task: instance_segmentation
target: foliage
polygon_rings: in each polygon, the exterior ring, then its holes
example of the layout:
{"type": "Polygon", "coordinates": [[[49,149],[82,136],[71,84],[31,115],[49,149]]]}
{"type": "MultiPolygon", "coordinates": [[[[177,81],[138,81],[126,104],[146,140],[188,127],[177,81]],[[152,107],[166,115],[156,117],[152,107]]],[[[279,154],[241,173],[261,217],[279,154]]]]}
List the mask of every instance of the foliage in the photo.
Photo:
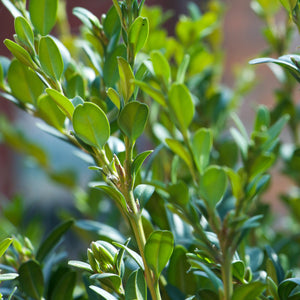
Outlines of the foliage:
{"type": "MultiPolygon", "coordinates": [[[[27,113],[43,121],[42,130],[72,145],[95,174],[95,180],[89,183],[90,190],[80,191],[76,178],[53,170],[46,152],[13,127],[3,116],[0,120],[1,138],[14,149],[33,158],[49,177],[73,193],[82,219],[64,217],[61,223],[44,238],[32,243],[22,227],[21,206],[19,201],[4,210],[10,229],[6,234],[15,236],[0,243],[0,255],[5,253],[0,280],[10,280],[3,284],[1,291],[10,299],[150,299],[295,299],[299,299],[300,281],[295,272],[299,266],[299,234],[274,234],[272,239],[262,230],[270,230],[266,210],[260,199],[271,181],[270,170],[276,161],[283,158],[285,173],[299,185],[298,110],[292,99],[295,84],[290,74],[300,81],[299,56],[282,54],[286,51],[293,28],[290,18],[299,26],[299,1],[281,1],[288,13],[284,36],[280,35],[273,26],[280,4],[272,0],[252,0],[252,7],[265,23],[264,34],[269,44],[268,54],[274,53],[281,58],[258,58],[251,63],[271,62],[287,68],[286,72],[275,70],[282,86],[276,93],[277,105],[270,111],[264,106],[258,106],[252,132],[248,133],[235,111],[244,94],[253,86],[248,67],[240,74],[234,89],[224,88],[221,76],[223,67],[222,38],[222,20],[225,9],[221,1],[210,1],[203,13],[194,2],[188,5],[190,14],[180,18],[175,28],[175,36],[169,37],[162,25],[166,18],[159,7],[147,8],[143,1],[131,0],[121,1],[113,0],[112,6],[100,21],[92,12],[80,7],[74,8],[73,13],[82,22],[81,37],[50,35],[56,25],[58,30],[65,20],[58,16],[58,7],[63,7],[63,2],[56,0],[1,0],[16,19],[14,41],[7,39],[3,42],[13,55],[14,59],[0,58],[0,95],[27,113]],[[77,241],[89,246],[84,257],[71,260],[61,248],[61,240],[71,230],[78,234],[77,241]],[[112,211],[107,217],[107,224],[91,220],[98,212],[98,203],[108,199],[114,203],[112,211]],[[281,144],[279,135],[287,123],[292,134],[294,143],[287,152],[281,144]],[[151,149],[143,149],[139,142],[149,141],[151,149]],[[110,225],[110,217],[116,221],[110,225]]],[[[283,197],[299,222],[299,191],[283,197]]]]}

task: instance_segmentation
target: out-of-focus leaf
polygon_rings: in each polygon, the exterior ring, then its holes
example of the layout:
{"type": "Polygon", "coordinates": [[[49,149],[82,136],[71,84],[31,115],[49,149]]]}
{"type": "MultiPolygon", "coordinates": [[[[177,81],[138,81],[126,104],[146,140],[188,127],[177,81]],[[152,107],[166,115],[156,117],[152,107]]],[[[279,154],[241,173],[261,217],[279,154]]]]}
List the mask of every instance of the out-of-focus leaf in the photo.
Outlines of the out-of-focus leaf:
{"type": "Polygon", "coordinates": [[[141,17],[139,17],[135,19],[135,20],[132,24],[129,29],[128,36],[128,40],[130,44],[133,48],[133,52],[135,56],[143,47],[148,37],[149,31],[149,23],[147,18],[141,17]]]}
{"type": "Polygon", "coordinates": [[[153,65],[154,72],[159,81],[165,82],[164,83],[167,87],[171,79],[171,73],[170,66],[167,60],[160,51],[153,51],[150,56],[151,56],[152,65],[153,65]]]}
{"type": "Polygon", "coordinates": [[[282,281],[278,287],[278,294],[280,298],[280,300],[288,300],[291,293],[298,285],[299,288],[300,284],[300,278],[290,278],[283,281],[282,281]]]}
{"type": "Polygon", "coordinates": [[[134,75],[132,70],[129,64],[124,58],[120,57],[117,58],[118,64],[119,74],[120,78],[120,82],[121,90],[125,103],[127,103],[134,91],[135,86],[134,85],[134,75]]]}
{"type": "Polygon", "coordinates": [[[29,297],[31,297],[36,300],[40,300],[42,298],[44,290],[44,279],[41,267],[39,263],[37,261],[33,260],[28,260],[30,261],[27,261],[21,265],[18,271],[19,275],[18,280],[20,285],[20,289],[26,293],[29,297]]]}
{"type": "Polygon", "coordinates": [[[42,35],[46,35],[49,34],[55,24],[57,15],[58,0],[30,0],[29,5],[30,18],[32,23],[37,31],[42,35]]]}
{"type": "Polygon", "coordinates": [[[142,81],[140,81],[136,80],[135,83],[146,93],[157,102],[161,105],[165,107],[166,106],[166,102],[164,94],[159,90],[154,88],[148,84],[142,81]]]}
{"type": "Polygon", "coordinates": [[[13,239],[9,238],[7,238],[3,240],[0,243],[0,257],[2,256],[10,245],[12,243],[13,239]]]}
{"type": "Polygon", "coordinates": [[[256,281],[258,282],[252,282],[248,284],[242,285],[236,288],[234,291],[232,298],[232,300],[251,299],[255,299],[264,291],[266,287],[264,283],[260,282],[256,281]]]}
{"type": "Polygon", "coordinates": [[[91,289],[104,298],[104,299],[109,300],[118,300],[118,298],[117,298],[110,293],[103,289],[99,287],[91,285],[90,288],[91,289]]]}
{"type": "Polygon", "coordinates": [[[125,290],[125,300],[133,300],[131,299],[140,300],[147,300],[147,287],[143,271],[140,268],[132,273],[128,279],[125,290]]]}

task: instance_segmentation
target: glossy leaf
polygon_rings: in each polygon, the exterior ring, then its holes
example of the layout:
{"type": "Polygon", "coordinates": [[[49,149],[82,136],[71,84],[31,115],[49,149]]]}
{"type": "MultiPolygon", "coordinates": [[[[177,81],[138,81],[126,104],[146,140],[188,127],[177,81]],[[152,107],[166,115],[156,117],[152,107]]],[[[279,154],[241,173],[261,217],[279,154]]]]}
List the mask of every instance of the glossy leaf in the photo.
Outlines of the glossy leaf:
{"type": "Polygon", "coordinates": [[[74,260],[70,260],[69,262],[68,260],[68,265],[73,267],[78,268],[82,270],[87,271],[92,273],[93,271],[91,267],[88,263],[83,262],[74,260]]]}
{"type": "Polygon", "coordinates": [[[148,106],[145,104],[136,101],[132,101],[125,105],[119,116],[118,121],[119,126],[123,133],[133,142],[143,133],[147,121],[148,115],[148,106]]]}
{"type": "Polygon", "coordinates": [[[16,279],[19,276],[18,273],[6,273],[4,274],[0,274],[0,282],[3,281],[8,281],[16,279]]]}
{"type": "Polygon", "coordinates": [[[58,106],[57,105],[49,95],[42,94],[38,99],[37,105],[38,109],[39,116],[50,125],[52,126],[61,132],[62,131],[63,131],[64,126],[65,116],[58,106]]]}
{"type": "Polygon", "coordinates": [[[115,274],[111,273],[102,273],[100,274],[95,274],[90,277],[91,279],[95,280],[99,280],[102,284],[107,286],[115,291],[119,292],[121,288],[122,282],[121,277],[115,274]]]}
{"type": "Polygon", "coordinates": [[[169,90],[168,96],[170,108],[173,114],[180,129],[185,133],[193,119],[194,114],[194,110],[195,110],[191,95],[189,91],[185,85],[181,84],[174,83],[171,87],[170,92],[169,90]]]}
{"type": "Polygon", "coordinates": [[[131,25],[129,29],[128,35],[128,39],[129,43],[133,48],[133,52],[135,56],[143,47],[147,40],[149,32],[149,23],[147,18],[141,17],[139,17],[135,19],[135,20],[131,25]]]}
{"type": "Polygon", "coordinates": [[[155,190],[155,187],[154,187],[150,185],[144,184],[139,184],[134,190],[134,195],[136,199],[138,199],[142,207],[144,207],[148,201],[149,201],[155,190]]]}
{"type": "Polygon", "coordinates": [[[39,247],[36,255],[36,259],[40,262],[42,262],[46,257],[54,248],[63,236],[70,228],[73,224],[74,222],[73,220],[69,220],[60,224],[56,227],[54,229],[46,238],[39,247]]]}
{"type": "Polygon", "coordinates": [[[117,298],[110,293],[103,289],[99,287],[91,285],[90,288],[91,289],[104,298],[104,299],[109,300],[118,300],[118,298],[117,298]]]}
{"type": "MultiPolygon", "coordinates": [[[[178,69],[177,73],[176,82],[180,84],[183,84],[185,80],[185,78],[186,72],[190,62],[190,56],[187,54],[186,54],[183,59],[178,69]]],[[[193,3],[192,1],[191,3],[193,3]]]]}
{"type": "Polygon", "coordinates": [[[145,251],[145,256],[147,263],[154,273],[156,280],[158,280],[160,274],[168,262],[172,254],[174,245],[174,239],[172,233],[169,231],[154,231],[149,237],[146,243],[144,251],[145,251]]]}
{"type": "Polygon", "coordinates": [[[73,14],[79,19],[80,19],[82,23],[86,26],[92,31],[94,30],[94,26],[100,29],[101,27],[99,20],[95,15],[88,10],[82,7],[75,7],[73,10],[73,14]]]}
{"type": "MultiPolygon", "coordinates": [[[[66,89],[66,96],[69,98],[74,98],[78,96],[82,98],[85,98],[85,85],[84,80],[82,76],[78,74],[76,74],[67,80],[66,89]]],[[[75,104],[74,106],[76,106],[75,104]]]]}
{"type": "Polygon", "coordinates": [[[124,58],[120,57],[117,58],[120,80],[121,90],[125,103],[127,103],[134,91],[135,86],[134,85],[134,75],[132,70],[129,64],[124,58]]]}
{"type": "Polygon", "coordinates": [[[210,153],[212,146],[212,134],[210,130],[209,129],[201,128],[195,134],[192,140],[192,149],[195,163],[201,175],[203,173],[209,162],[210,157],[210,153]]]}
{"type": "Polygon", "coordinates": [[[12,243],[13,239],[9,238],[7,238],[3,240],[0,243],[0,258],[3,255],[10,245],[12,243]]]}
{"type": "Polygon", "coordinates": [[[22,47],[16,43],[8,39],[5,39],[4,42],[5,45],[8,49],[19,61],[25,65],[35,69],[36,66],[31,57],[29,53],[22,47]]]}
{"type": "Polygon", "coordinates": [[[73,113],[74,111],[74,107],[71,101],[66,97],[62,94],[56,90],[48,88],[47,87],[46,92],[55,102],[60,108],[65,115],[71,120],[72,120],[73,113]]]}
{"type": "Polygon", "coordinates": [[[31,21],[35,28],[41,35],[45,35],[49,34],[55,24],[57,16],[57,14],[58,0],[30,0],[29,3],[29,7],[30,17],[31,21]]]}
{"type": "Polygon", "coordinates": [[[243,185],[243,181],[240,175],[233,170],[229,168],[225,168],[226,173],[228,177],[230,180],[232,192],[233,196],[238,200],[242,198],[244,194],[243,185]]]}
{"type": "Polygon", "coordinates": [[[232,264],[232,275],[236,278],[242,283],[244,283],[245,267],[245,265],[243,261],[239,260],[238,261],[234,261],[232,264]]]}
{"type": "Polygon", "coordinates": [[[29,103],[33,105],[36,105],[37,100],[43,91],[44,87],[43,83],[41,81],[35,73],[15,59],[10,65],[7,76],[7,80],[10,87],[13,95],[20,101],[24,103],[29,103]]]}
{"type": "Polygon", "coordinates": [[[207,204],[211,209],[215,209],[215,208],[217,204],[223,197],[226,191],[227,183],[227,177],[225,171],[221,168],[217,166],[212,166],[208,168],[207,168],[204,173],[200,182],[200,191],[207,204]]]}
{"type": "Polygon", "coordinates": [[[143,271],[139,269],[135,271],[130,275],[126,284],[125,293],[125,300],[133,300],[131,299],[140,300],[147,300],[147,287],[143,271]]]}
{"type": "Polygon", "coordinates": [[[28,51],[32,54],[35,53],[34,46],[34,34],[32,29],[30,25],[26,19],[24,17],[20,16],[16,18],[15,21],[14,25],[18,40],[22,42],[22,44],[26,46],[28,51]]]}
{"type": "Polygon", "coordinates": [[[232,298],[232,300],[251,299],[255,299],[259,296],[260,296],[263,291],[264,291],[266,287],[264,283],[258,281],[256,282],[252,282],[246,285],[242,285],[236,288],[234,291],[232,298]]]}
{"type": "Polygon", "coordinates": [[[41,64],[42,69],[46,74],[54,79],[59,80],[60,80],[61,77],[63,73],[64,67],[63,60],[59,50],[56,44],[52,38],[48,36],[41,38],[39,44],[39,60],[41,64]]]}
{"type": "Polygon", "coordinates": [[[105,33],[107,37],[111,38],[115,35],[119,36],[121,29],[121,24],[119,16],[116,10],[115,6],[112,6],[107,13],[105,19],[103,23],[103,28],[105,33]]]}
{"type": "Polygon", "coordinates": [[[96,147],[103,148],[108,139],[110,135],[110,126],[107,118],[104,112],[94,103],[87,102],[82,105],[78,105],[75,109],[73,116],[73,127],[76,134],[88,145],[96,147]]]}
{"type": "Polygon", "coordinates": [[[107,94],[109,98],[118,109],[120,110],[121,105],[120,96],[116,90],[112,88],[110,88],[107,90],[107,94]]]}
{"type": "Polygon", "coordinates": [[[276,278],[275,280],[272,278],[275,282],[281,283],[284,279],[285,274],[282,266],[281,266],[279,258],[275,252],[270,246],[266,246],[266,249],[268,256],[274,267],[276,272],[276,278]]]}
{"type": "Polygon", "coordinates": [[[29,260],[21,265],[18,271],[19,275],[18,280],[20,285],[20,289],[24,291],[27,295],[28,296],[33,298],[34,299],[39,300],[42,298],[44,290],[44,280],[42,270],[40,265],[37,261],[31,260],[29,260]]]}
{"type": "Polygon", "coordinates": [[[280,283],[278,287],[278,294],[280,298],[280,300],[288,300],[290,295],[295,288],[300,286],[300,278],[288,278],[280,283]]]}

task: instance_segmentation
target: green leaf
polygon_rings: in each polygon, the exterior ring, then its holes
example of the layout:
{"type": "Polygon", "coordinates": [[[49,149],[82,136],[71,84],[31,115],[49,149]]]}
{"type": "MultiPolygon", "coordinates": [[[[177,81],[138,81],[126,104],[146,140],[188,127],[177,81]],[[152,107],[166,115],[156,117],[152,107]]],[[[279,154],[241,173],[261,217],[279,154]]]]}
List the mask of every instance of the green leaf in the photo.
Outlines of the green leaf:
{"type": "Polygon", "coordinates": [[[73,300],[73,293],[76,283],[76,273],[68,270],[63,273],[64,274],[60,276],[58,281],[56,285],[55,286],[51,288],[51,296],[49,300],[73,300]]]}
{"type": "Polygon", "coordinates": [[[0,282],[3,281],[8,281],[16,279],[19,275],[16,273],[7,273],[3,274],[0,274],[0,282]]]}
{"type": "Polygon", "coordinates": [[[15,19],[16,17],[17,19],[17,17],[22,15],[21,13],[10,0],[1,0],[1,1],[9,11],[15,19]]]}
{"type": "Polygon", "coordinates": [[[270,113],[267,107],[260,105],[257,111],[256,116],[254,128],[255,131],[263,131],[267,129],[265,128],[268,128],[270,124],[270,113]]]}
{"type": "Polygon", "coordinates": [[[89,285],[90,289],[91,289],[101,296],[106,300],[118,300],[118,298],[117,298],[110,293],[103,289],[99,287],[91,285],[90,287],[89,285]]]}
{"type": "Polygon", "coordinates": [[[34,46],[34,34],[32,29],[30,25],[26,19],[24,17],[20,16],[15,19],[14,27],[18,38],[18,39],[27,49],[31,54],[34,54],[35,53],[34,46]]]}
{"type": "Polygon", "coordinates": [[[34,69],[36,68],[36,66],[32,59],[30,55],[24,48],[12,41],[8,39],[5,39],[4,42],[5,45],[8,49],[21,63],[34,69]]]}
{"type": "Polygon", "coordinates": [[[290,278],[281,282],[279,286],[278,287],[278,294],[280,298],[280,300],[288,300],[290,295],[295,288],[300,286],[300,278],[290,278]]]}
{"type": "Polygon", "coordinates": [[[185,75],[190,62],[190,56],[187,54],[186,54],[183,59],[178,69],[177,73],[176,82],[180,84],[183,84],[185,80],[185,75]]]}
{"type": "Polygon", "coordinates": [[[131,141],[132,142],[136,142],[135,141],[143,132],[147,121],[148,115],[148,106],[145,104],[135,101],[126,104],[119,115],[118,122],[120,128],[125,135],[128,136],[131,141]]]}
{"type": "Polygon", "coordinates": [[[73,224],[74,222],[73,220],[69,220],[60,224],[56,227],[54,229],[46,238],[42,243],[38,249],[36,256],[36,259],[40,262],[42,262],[45,258],[56,245],[60,240],[64,234],[68,231],[73,224]]]}
{"type": "Polygon", "coordinates": [[[134,57],[141,49],[142,49],[147,40],[149,32],[149,23],[147,18],[141,17],[139,17],[135,19],[135,20],[131,25],[129,29],[128,35],[128,39],[129,43],[133,48],[134,57]]]}
{"type": "Polygon", "coordinates": [[[284,279],[285,273],[282,266],[281,266],[279,258],[276,253],[270,246],[266,246],[266,251],[271,262],[275,269],[276,273],[276,278],[273,277],[272,279],[277,283],[281,283],[284,279]]]}
{"type": "Polygon", "coordinates": [[[132,164],[132,174],[137,175],[142,165],[145,160],[153,151],[154,150],[149,150],[141,153],[136,156],[132,164]]]}
{"type": "Polygon", "coordinates": [[[170,196],[169,201],[170,203],[174,203],[180,205],[181,207],[185,207],[189,202],[189,193],[188,186],[182,181],[180,181],[175,184],[169,185],[168,190],[170,196]]]}
{"type": "Polygon", "coordinates": [[[75,7],[73,10],[73,14],[79,19],[80,19],[82,23],[86,26],[92,31],[94,31],[94,27],[100,29],[101,27],[99,20],[95,15],[88,10],[82,7],[75,7]]]}
{"type": "Polygon", "coordinates": [[[122,205],[123,208],[126,208],[126,202],[123,195],[116,189],[110,186],[102,184],[103,185],[100,185],[96,183],[97,184],[90,184],[91,187],[99,189],[103,191],[107,194],[112,198],[122,205]]]}
{"type": "Polygon", "coordinates": [[[56,44],[52,38],[48,36],[41,38],[39,44],[39,62],[40,60],[42,70],[50,77],[59,81],[63,73],[64,67],[63,60],[59,50],[56,44]]]}
{"type": "Polygon", "coordinates": [[[150,55],[153,66],[154,72],[158,80],[163,82],[165,85],[167,87],[171,79],[171,71],[170,66],[167,60],[160,51],[155,51],[157,50],[153,51],[152,51],[150,55]]]}
{"type": "Polygon", "coordinates": [[[89,277],[93,280],[98,280],[103,283],[102,284],[107,286],[117,292],[120,292],[121,290],[122,281],[121,277],[113,273],[103,273],[99,274],[95,274],[89,277]]]}
{"type": "Polygon", "coordinates": [[[92,273],[93,271],[90,265],[87,263],[75,260],[70,260],[69,262],[68,260],[68,265],[72,267],[78,268],[82,270],[87,271],[92,273]]]}
{"type": "Polygon", "coordinates": [[[75,109],[73,116],[73,127],[75,132],[79,137],[82,140],[88,145],[96,147],[103,148],[108,139],[110,135],[110,126],[107,118],[105,114],[100,107],[95,104],[90,102],[87,102],[82,105],[78,105],[75,109]]]}
{"type": "Polygon", "coordinates": [[[193,119],[194,114],[194,110],[195,110],[191,95],[189,91],[186,86],[182,84],[174,83],[171,87],[168,94],[169,102],[170,107],[173,113],[177,123],[180,129],[185,133],[193,119]]]}
{"type": "Polygon", "coordinates": [[[3,240],[0,243],[0,257],[3,256],[3,255],[10,245],[12,243],[13,239],[11,238],[7,238],[3,240]]]}
{"type": "Polygon", "coordinates": [[[37,105],[38,109],[38,113],[41,118],[50,125],[52,126],[61,132],[63,131],[64,127],[65,116],[61,110],[49,95],[42,94],[38,99],[37,105]]]}
{"type": "Polygon", "coordinates": [[[125,103],[127,103],[134,91],[135,86],[134,83],[134,75],[132,70],[129,64],[124,58],[120,57],[117,58],[120,79],[120,83],[122,95],[124,99],[125,103]]]}
{"type": "Polygon", "coordinates": [[[267,153],[263,154],[260,154],[262,155],[256,157],[255,159],[251,164],[249,172],[250,180],[255,178],[256,176],[261,174],[267,171],[273,164],[276,158],[274,154],[272,153],[267,153]]]}
{"type": "Polygon", "coordinates": [[[252,282],[246,285],[242,285],[237,287],[234,291],[233,293],[232,300],[251,299],[255,299],[259,296],[260,296],[263,291],[264,291],[266,287],[264,283],[260,282],[256,281],[258,282],[252,282]]]}
{"type": "Polygon", "coordinates": [[[131,299],[140,300],[147,300],[147,287],[144,275],[143,270],[139,269],[135,271],[130,275],[126,284],[125,293],[125,300],[133,300],[131,299]]]}
{"type": "Polygon", "coordinates": [[[9,85],[11,89],[12,94],[20,101],[24,103],[29,103],[33,105],[36,105],[37,100],[43,91],[44,87],[43,83],[41,81],[37,75],[31,70],[25,66],[21,62],[14,60],[10,65],[7,76],[7,80],[9,85]]]}
{"type": "Polygon", "coordinates": [[[71,120],[72,120],[73,113],[74,111],[74,107],[71,101],[66,97],[62,94],[56,90],[48,88],[47,87],[46,92],[54,101],[60,108],[65,115],[71,120]]]}
{"type": "Polygon", "coordinates": [[[144,184],[139,184],[134,190],[134,195],[136,199],[138,199],[142,207],[145,207],[146,203],[149,201],[155,190],[155,187],[154,187],[150,185],[144,184]]]}
{"type": "Polygon", "coordinates": [[[105,33],[108,38],[112,38],[114,36],[119,36],[121,29],[121,24],[119,16],[115,7],[113,5],[106,14],[105,20],[103,22],[103,28],[105,33]]]}
{"type": "Polygon", "coordinates": [[[201,175],[203,173],[209,162],[210,156],[210,152],[212,147],[213,139],[211,129],[201,128],[195,134],[192,140],[192,149],[195,163],[201,175]]]}
{"type": "Polygon", "coordinates": [[[293,9],[296,7],[298,0],[280,0],[280,1],[287,11],[291,14],[292,14],[293,9]]]}
{"type": "Polygon", "coordinates": [[[147,263],[154,273],[156,280],[160,279],[159,278],[160,274],[168,262],[172,254],[174,245],[174,239],[172,233],[169,231],[153,231],[146,242],[144,252],[145,250],[145,256],[147,263]]]}
{"type": "Polygon", "coordinates": [[[34,299],[39,300],[42,298],[44,290],[44,280],[42,270],[40,265],[37,261],[31,260],[29,260],[21,265],[18,271],[19,275],[18,280],[20,284],[20,289],[25,292],[26,295],[33,298],[34,299]]]}
{"type": "Polygon", "coordinates": [[[116,82],[117,82],[119,78],[118,65],[117,57],[126,57],[126,47],[123,45],[118,45],[120,46],[115,47],[112,52],[108,52],[106,56],[105,57],[103,68],[103,78],[105,86],[110,87],[114,86],[116,82]]]}
{"type": "Polygon", "coordinates": [[[187,251],[182,245],[177,245],[174,250],[170,259],[169,268],[168,266],[167,275],[168,283],[178,288],[178,289],[186,294],[193,294],[196,289],[197,283],[194,275],[190,272],[188,273],[190,266],[187,260],[187,251]]]}
{"type": "Polygon", "coordinates": [[[200,192],[206,203],[211,209],[215,209],[217,203],[221,200],[224,195],[226,191],[227,183],[227,178],[226,173],[223,168],[222,168],[218,166],[210,166],[210,167],[206,169],[204,173],[200,182],[200,192]]]}
{"type": "Polygon", "coordinates": [[[244,186],[243,181],[240,175],[233,170],[229,168],[226,167],[225,169],[226,173],[230,180],[232,192],[233,196],[238,200],[242,198],[244,196],[244,192],[243,187],[244,186]]]}
{"type": "Polygon", "coordinates": [[[140,81],[136,80],[135,83],[146,93],[158,103],[164,107],[166,107],[167,106],[164,94],[159,90],[154,88],[148,84],[142,81],[140,81]]]}
{"type": "Polygon", "coordinates": [[[178,141],[174,139],[170,139],[168,138],[165,140],[170,149],[182,159],[184,160],[184,161],[191,170],[193,169],[193,162],[191,157],[188,151],[185,146],[184,146],[178,141]]]}
{"type": "Polygon", "coordinates": [[[112,88],[109,88],[106,93],[107,93],[107,94],[109,98],[118,109],[120,110],[121,104],[120,96],[116,90],[112,88]]]}
{"type": "Polygon", "coordinates": [[[243,261],[239,260],[237,261],[232,262],[232,275],[236,278],[242,283],[244,283],[245,269],[245,265],[243,261]]]}
{"type": "Polygon", "coordinates": [[[57,14],[58,0],[30,0],[29,3],[29,7],[30,17],[31,21],[35,28],[41,35],[45,35],[49,34],[55,24],[57,16],[57,14]]]}

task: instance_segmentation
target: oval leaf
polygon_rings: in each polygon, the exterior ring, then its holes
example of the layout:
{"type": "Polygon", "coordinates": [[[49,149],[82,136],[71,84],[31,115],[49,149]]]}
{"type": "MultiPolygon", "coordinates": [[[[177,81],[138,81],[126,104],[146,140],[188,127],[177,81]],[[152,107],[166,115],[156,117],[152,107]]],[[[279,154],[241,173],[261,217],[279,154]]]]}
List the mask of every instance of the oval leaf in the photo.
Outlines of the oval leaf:
{"type": "Polygon", "coordinates": [[[138,52],[142,49],[147,40],[149,32],[149,23],[147,18],[142,17],[138,17],[130,27],[128,35],[128,39],[130,44],[133,48],[134,57],[138,52]]]}
{"type": "Polygon", "coordinates": [[[151,52],[151,59],[153,66],[154,71],[157,78],[161,81],[167,86],[170,81],[171,77],[171,72],[169,64],[167,60],[160,51],[155,51],[151,52]]]}
{"type": "Polygon", "coordinates": [[[144,251],[145,251],[145,257],[147,262],[149,266],[153,271],[157,281],[160,274],[168,262],[172,254],[174,245],[174,239],[172,233],[169,231],[154,231],[149,237],[146,243],[144,251]]]}
{"type": "Polygon", "coordinates": [[[24,103],[29,103],[35,105],[39,96],[40,96],[44,89],[44,85],[36,74],[31,70],[25,66],[21,62],[14,60],[11,64],[8,71],[7,80],[10,87],[13,95],[20,101],[24,103]]]}
{"type": "Polygon", "coordinates": [[[179,127],[183,132],[186,132],[189,126],[193,119],[194,113],[194,106],[190,92],[184,84],[180,84],[177,83],[173,84],[168,94],[169,101],[170,107],[173,113],[179,127]]]}
{"type": "Polygon", "coordinates": [[[41,35],[45,35],[49,34],[55,24],[57,15],[57,12],[58,0],[30,0],[29,3],[29,7],[30,17],[31,21],[35,28],[41,35]]]}
{"type": "Polygon", "coordinates": [[[256,299],[265,289],[265,284],[257,281],[258,282],[252,282],[246,285],[244,285],[237,287],[234,291],[232,298],[232,300],[251,299],[256,299]]]}
{"type": "Polygon", "coordinates": [[[215,209],[215,208],[217,204],[222,198],[226,191],[227,183],[227,179],[226,172],[221,168],[217,166],[212,166],[208,168],[207,168],[202,177],[202,179],[200,183],[200,191],[206,203],[211,209],[215,209]]]}
{"type": "Polygon", "coordinates": [[[125,105],[119,116],[118,121],[119,126],[123,133],[133,142],[143,133],[147,121],[148,115],[148,106],[144,104],[140,103],[136,101],[134,101],[125,105]]]}
{"type": "Polygon", "coordinates": [[[12,243],[13,239],[9,238],[4,239],[2,242],[1,240],[0,247],[0,257],[2,256],[10,245],[12,243]]]}
{"type": "Polygon", "coordinates": [[[18,280],[20,284],[20,289],[24,291],[26,295],[33,298],[34,299],[39,300],[42,298],[44,289],[44,280],[43,275],[40,264],[37,262],[33,260],[29,260],[21,265],[19,269],[19,275],[18,280]]]}
{"type": "Polygon", "coordinates": [[[48,36],[41,38],[39,44],[39,58],[41,65],[42,69],[46,74],[54,79],[59,80],[60,80],[61,77],[63,73],[64,67],[63,60],[59,50],[56,44],[52,38],[48,36]]]}
{"type": "Polygon", "coordinates": [[[117,58],[120,80],[121,90],[125,103],[127,103],[134,91],[135,86],[134,81],[135,78],[132,70],[129,64],[124,58],[120,57],[117,58]]]}
{"type": "Polygon", "coordinates": [[[34,47],[34,34],[32,29],[30,25],[26,19],[24,17],[20,16],[15,19],[14,27],[19,41],[21,41],[24,46],[28,47],[29,52],[32,54],[35,52],[34,47]]]}
{"type": "Polygon", "coordinates": [[[93,103],[87,102],[82,105],[78,105],[75,110],[73,116],[73,125],[75,133],[79,136],[80,139],[84,141],[88,145],[96,147],[103,148],[108,139],[110,135],[110,126],[107,118],[104,112],[97,105],[93,103]]]}

